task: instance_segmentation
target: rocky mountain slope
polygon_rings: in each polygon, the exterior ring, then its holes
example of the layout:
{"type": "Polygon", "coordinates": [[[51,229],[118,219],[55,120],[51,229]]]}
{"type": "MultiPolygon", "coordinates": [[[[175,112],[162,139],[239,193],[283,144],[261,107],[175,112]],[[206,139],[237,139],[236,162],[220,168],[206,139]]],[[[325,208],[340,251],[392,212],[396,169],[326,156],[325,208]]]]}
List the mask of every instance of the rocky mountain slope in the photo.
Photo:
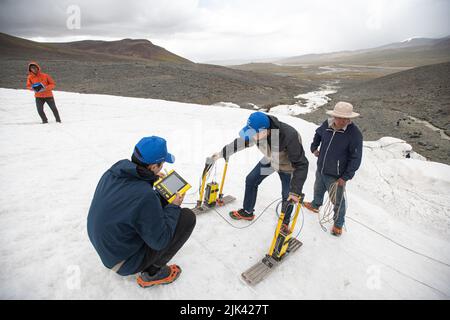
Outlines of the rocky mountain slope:
{"type": "Polygon", "coordinates": [[[342,100],[352,102],[356,110],[361,113],[361,117],[356,120],[364,132],[364,140],[374,140],[384,136],[394,136],[405,140],[414,146],[415,150],[433,160],[450,164],[450,100],[450,62],[420,67],[396,73],[379,78],[343,87],[336,94],[331,96],[332,100],[320,110],[301,117],[318,122],[325,118],[324,109],[332,109],[335,103],[342,100]]]}
{"type": "Polygon", "coordinates": [[[46,72],[50,73],[55,78],[58,90],[88,93],[95,93],[159,99],[204,104],[211,104],[219,102],[232,102],[245,107],[252,103],[262,106],[293,102],[296,94],[312,89],[314,84],[290,76],[266,75],[249,71],[235,70],[229,68],[211,65],[193,63],[162,48],[155,46],[148,40],[95,41],[86,41],[66,43],[38,43],[0,33],[0,66],[2,73],[0,80],[0,87],[9,88],[24,88],[27,74],[27,65],[30,60],[37,60],[46,72]]]}

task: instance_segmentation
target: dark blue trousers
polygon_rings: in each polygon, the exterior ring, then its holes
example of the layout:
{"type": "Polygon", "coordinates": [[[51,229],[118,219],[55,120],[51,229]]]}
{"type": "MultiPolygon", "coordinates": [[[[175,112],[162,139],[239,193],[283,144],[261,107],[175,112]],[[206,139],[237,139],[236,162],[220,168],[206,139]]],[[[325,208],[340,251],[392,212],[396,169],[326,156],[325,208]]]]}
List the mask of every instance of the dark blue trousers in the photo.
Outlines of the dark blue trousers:
{"type": "MultiPolygon", "coordinates": [[[[254,211],[254,207],[256,203],[258,188],[260,184],[264,179],[275,171],[270,165],[270,163],[266,163],[262,159],[247,176],[246,179],[245,191],[245,195],[243,203],[243,209],[250,213],[254,211]]],[[[278,172],[281,181],[282,189],[282,193],[281,191],[283,201],[286,201],[289,195],[291,177],[291,173],[282,172],[278,172]]]]}

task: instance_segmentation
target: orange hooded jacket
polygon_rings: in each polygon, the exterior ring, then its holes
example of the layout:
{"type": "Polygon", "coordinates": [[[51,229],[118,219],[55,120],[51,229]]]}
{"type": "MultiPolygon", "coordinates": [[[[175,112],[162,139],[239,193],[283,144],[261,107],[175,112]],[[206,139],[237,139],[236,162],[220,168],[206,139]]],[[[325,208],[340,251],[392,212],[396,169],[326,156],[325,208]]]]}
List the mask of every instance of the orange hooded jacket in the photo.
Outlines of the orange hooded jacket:
{"type": "Polygon", "coordinates": [[[37,63],[33,61],[29,63],[28,68],[29,73],[27,79],[27,89],[32,90],[32,84],[40,82],[45,86],[45,90],[41,92],[35,92],[35,97],[42,98],[54,97],[52,91],[55,87],[55,83],[51,76],[45,73],[41,72],[41,68],[40,67],[37,63]],[[31,64],[36,66],[38,70],[37,74],[32,73],[30,69],[31,64]]]}

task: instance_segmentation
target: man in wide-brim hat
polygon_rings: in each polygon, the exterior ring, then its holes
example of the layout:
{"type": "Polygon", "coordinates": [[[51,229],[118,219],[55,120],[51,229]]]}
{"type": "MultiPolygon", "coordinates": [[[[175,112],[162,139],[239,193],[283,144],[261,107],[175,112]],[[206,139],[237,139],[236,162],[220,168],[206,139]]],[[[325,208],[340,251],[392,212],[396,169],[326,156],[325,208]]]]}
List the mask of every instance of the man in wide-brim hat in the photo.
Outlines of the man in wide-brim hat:
{"type": "Polygon", "coordinates": [[[316,131],[310,150],[318,158],[316,176],[314,187],[314,199],[310,202],[304,202],[304,206],[311,211],[317,213],[322,205],[325,192],[330,191],[330,187],[337,183],[336,197],[331,199],[334,203],[334,224],[331,233],[336,236],[340,236],[345,221],[346,205],[344,191],[347,181],[353,178],[361,163],[363,138],[361,132],[351,120],[359,116],[359,114],[353,111],[353,105],[347,102],[338,102],[332,110],[326,112],[332,117],[326,120],[316,131]]]}

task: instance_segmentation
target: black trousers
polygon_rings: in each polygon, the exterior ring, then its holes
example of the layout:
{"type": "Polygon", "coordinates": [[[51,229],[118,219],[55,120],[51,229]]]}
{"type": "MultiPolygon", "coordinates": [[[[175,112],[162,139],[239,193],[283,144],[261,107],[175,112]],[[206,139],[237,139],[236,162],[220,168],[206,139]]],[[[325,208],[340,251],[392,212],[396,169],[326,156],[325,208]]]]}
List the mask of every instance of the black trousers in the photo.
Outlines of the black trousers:
{"type": "Polygon", "coordinates": [[[46,102],[52,111],[56,121],[60,122],[61,120],[56,106],[55,101],[53,97],[44,98],[40,98],[36,97],[36,105],[38,113],[44,123],[49,121],[48,120],[44,111],[44,103],[46,102]]]}
{"type": "Polygon", "coordinates": [[[147,246],[145,255],[144,260],[137,272],[141,272],[152,267],[161,267],[166,265],[172,258],[181,248],[190,236],[195,226],[196,222],[196,217],[194,213],[190,209],[186,208],[182,208],[180,214],[178,222],[175,231],[174,236],[168,246],[164,250],[157,251],[147,246]]]}

